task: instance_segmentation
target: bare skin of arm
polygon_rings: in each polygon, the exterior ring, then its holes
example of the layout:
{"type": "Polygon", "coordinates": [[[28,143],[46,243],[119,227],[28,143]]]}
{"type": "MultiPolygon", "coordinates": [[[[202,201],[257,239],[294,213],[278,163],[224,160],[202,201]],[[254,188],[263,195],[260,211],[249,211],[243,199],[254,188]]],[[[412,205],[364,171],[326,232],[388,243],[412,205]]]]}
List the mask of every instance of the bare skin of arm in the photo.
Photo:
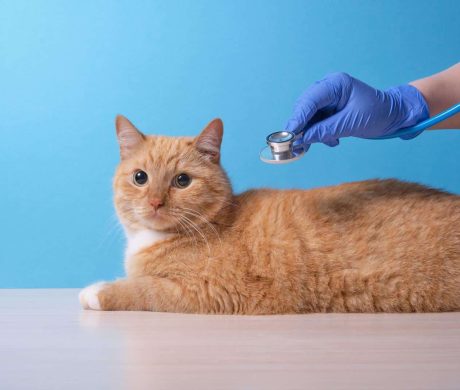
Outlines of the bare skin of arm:
{"type": "MultiPolygon", "coordinates": [[[[426,100],[429,106],[430,116],[433,116],[446,109],[460,102],[460,63],[457,64],[441,72],[428,77],[417,80],[410,83],[420,91],[426,100]]],[[[442,129],[460,129],[460,113],[438,124],[429,130],[442,129]]]]}

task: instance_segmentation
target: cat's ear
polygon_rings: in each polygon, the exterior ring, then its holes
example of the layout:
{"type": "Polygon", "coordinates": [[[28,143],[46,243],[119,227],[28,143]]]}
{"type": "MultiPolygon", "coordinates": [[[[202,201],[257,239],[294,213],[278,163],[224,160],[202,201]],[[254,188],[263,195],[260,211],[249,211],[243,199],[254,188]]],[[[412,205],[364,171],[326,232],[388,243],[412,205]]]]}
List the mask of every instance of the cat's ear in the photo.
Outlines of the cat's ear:
{"type": "Polygon", "coordinates": [[[139,146],[143,143],[145,139],[145,135],[140,132],[128,119],[121,115],[116,116],[116,131],[120,149],[121,158],[124,159],[129,158],[139,146]]]}
{"type": "Polygon", "coordinates": [[[222,120],[217,118],[213,120],[209,123],[195,140],[195,145],[196,149],[207,157],[213,162],[218,163],[220,159],[220,150],[223,134],[223,124],[222,120]]]}

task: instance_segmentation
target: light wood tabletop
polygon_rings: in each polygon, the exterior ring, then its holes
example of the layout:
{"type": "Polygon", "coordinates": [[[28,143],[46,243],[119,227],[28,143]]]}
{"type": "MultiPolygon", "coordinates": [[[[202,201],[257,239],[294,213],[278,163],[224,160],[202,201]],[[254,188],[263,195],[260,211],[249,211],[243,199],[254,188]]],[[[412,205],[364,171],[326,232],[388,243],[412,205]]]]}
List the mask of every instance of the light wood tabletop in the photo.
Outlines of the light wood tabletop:
{"type": "Polygon", "coordinates": [[[214,316],[140,312],[106,312],[84,311],[79,308],[76,289],[41,289],[7,290],[0,290],[0,389],[369,389],[460,389],[460,313],[422,314],[325,314],[266,316],[214,316]]]}

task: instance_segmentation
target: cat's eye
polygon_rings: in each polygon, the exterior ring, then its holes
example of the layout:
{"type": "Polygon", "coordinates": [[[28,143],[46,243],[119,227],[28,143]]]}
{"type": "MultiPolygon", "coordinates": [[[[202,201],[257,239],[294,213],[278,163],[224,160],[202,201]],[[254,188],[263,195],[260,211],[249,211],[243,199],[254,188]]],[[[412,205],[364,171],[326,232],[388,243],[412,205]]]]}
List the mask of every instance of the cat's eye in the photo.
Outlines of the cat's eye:
{"type": "Polygon", "coordinates": [[[141,170],[138,170],[134,172],[133,177],[133,181],[135,185],[139,186],[143,186],[147,183],[148,179],[148,177],[147,173],[141,170]]]}
{"type": "Polygon", "coordinates": [[[182,173],[174,177],[172,185],[178,188],[184,188],[188,186],[191,182],[191,177],[184,173],[182,173]]]}

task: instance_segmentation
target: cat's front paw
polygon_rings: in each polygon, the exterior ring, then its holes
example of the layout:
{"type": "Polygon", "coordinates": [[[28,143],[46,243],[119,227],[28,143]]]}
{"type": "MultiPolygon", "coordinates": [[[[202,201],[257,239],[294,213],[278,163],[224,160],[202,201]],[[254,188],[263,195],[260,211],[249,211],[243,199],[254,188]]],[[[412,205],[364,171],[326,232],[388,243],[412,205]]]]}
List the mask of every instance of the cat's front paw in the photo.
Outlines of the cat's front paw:
{"type": "Polygon", "coordinates": [[[108,284],[105,282],[98,282],[87,287],[82,290],[79,294],[79,300],[82,307],[84,309],[101,310],[100,300],[98,296],[99,292],[108,284]]]}

